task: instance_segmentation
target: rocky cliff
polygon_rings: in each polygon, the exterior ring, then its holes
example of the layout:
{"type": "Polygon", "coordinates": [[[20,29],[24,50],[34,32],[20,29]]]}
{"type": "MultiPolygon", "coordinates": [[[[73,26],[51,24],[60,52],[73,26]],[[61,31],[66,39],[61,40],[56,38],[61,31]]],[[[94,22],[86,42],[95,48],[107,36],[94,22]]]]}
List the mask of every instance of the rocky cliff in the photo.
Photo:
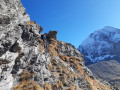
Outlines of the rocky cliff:
{"type": "Polygon", "coordinates": [[[39,33],[44,29],[35,22],[31,21],[29,17],[26,13],[24,8],[19,0],[1,0],[0,3],[0,90],[109,90],[113,89],[108,83],[102,82],[96,79],[93,75],[90,70],[85,67],[84,62],[83,55],[73,46],[71,44],[60,41],[57,40],[57,31],[50,31],[47,35],[47,40],[46,42],[40,39],[41,35],[39,33]]]}

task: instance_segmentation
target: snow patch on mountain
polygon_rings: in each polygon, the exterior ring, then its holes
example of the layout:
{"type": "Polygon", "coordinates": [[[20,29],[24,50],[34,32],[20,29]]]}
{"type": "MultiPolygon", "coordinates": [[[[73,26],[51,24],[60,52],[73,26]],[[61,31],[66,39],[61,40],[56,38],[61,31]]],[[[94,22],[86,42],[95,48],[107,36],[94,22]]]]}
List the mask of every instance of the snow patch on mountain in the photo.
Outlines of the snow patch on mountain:
{"type": "Polygon", "coordinates": [[[86,59],[86,62],[90,62],[92,63],[97,62],[103,60],[107,60],[109,58],[113,58],[120,55],[117,54],[120,53],[120,29],[115,28],[108,26],[107,26],[102,29],[96,31],[90,34],[81,44],[78,49],[79,51],[83,53],[86,59]]]}
{"type": "Polygon", "coordinates": [[[96,62],[97,61],[98,62],[104,60],[106,58],[112,58],[116,55],[108,55],[110,54],[102,56],[97,57],[94,59],[92,59],[92,56],[86,56],[86,57],[91,59],[92,62],[96,62]]]}

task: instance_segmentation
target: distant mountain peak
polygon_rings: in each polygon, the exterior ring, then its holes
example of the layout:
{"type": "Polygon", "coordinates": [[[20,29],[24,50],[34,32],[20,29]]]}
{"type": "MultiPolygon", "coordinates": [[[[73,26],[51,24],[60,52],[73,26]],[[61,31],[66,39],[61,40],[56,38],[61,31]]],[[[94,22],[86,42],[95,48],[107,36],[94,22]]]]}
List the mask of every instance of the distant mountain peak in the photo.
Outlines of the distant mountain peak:
{"type": "Polygon", "coordinates": [[[104,26],[103,30],[104,29],[114,29],[114,27],[110,26],[104,26]]]}
{"type": "Polygon", "coordinates": [[[120,46],[120,29],[115,28],[110,26],[105,26],[105,27],[90,34],[81,44],[78,49],[78,50],[84,54],[86,61],[85,60],[86,64],[87,65],[93,63],[98,62],[102,60],[106,60],[119,58],[119,56],[120,50],[119,52],[120,46]]]}

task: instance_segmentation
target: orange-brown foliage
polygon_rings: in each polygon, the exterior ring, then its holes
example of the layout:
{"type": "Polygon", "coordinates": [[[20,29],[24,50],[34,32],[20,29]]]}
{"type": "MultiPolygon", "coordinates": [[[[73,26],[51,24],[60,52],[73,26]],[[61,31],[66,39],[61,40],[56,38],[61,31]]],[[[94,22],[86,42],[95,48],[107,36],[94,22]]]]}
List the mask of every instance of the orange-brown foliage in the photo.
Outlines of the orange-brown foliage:
{"type": "Polygon", "coordinates": [[[45,90],[43,88],[39,86],[36,82],[32,81],[24,81],[14,87],[13,90],[45,90]]]}
{"type": "Polygon", "coordinates": [[[33,73],[29,73],[28,70],[24,70],[21,74],[20,77],[21,82],[22,81],[26,81],[30,80],[33,76],[34,74],[33,73]]]}
{"type": "Polygon", "coordinates": [[[27,71],[29,70],[24,70],[20,75],[20,79],[21,81],[18,85],[14,86],[13,90],[45,90],[43,88],[39,86],[36,82],[32,81],[31,80],[31,76],[32,78],[34,74],[29,72],[27,71]]]}
{"type": "Polygon", "coordinates": [[[36,22],[30,21],[29,20],[27,24],[30,25],[34,24],[36,22]]]}
{"type": "Polygon", "coordinates": [[[43,85],[44,89],[45,90],[52,90],[51,84],[50,86],[48,83],[46,83],[43,85]]]}
{"type": "Polygon", "coordinates": [[[58,72],[54,72],[54,74],[58,79],[59,77],[59,73],[58,72]]]}
{"type": "Polygon", "coordinates": [[[70,86],[68,90],[74,90],[74,86],[70,86]]]}
{"type": "Polygon", "coordinates": [[[53,85],[52,86],[52,90],[63,90],[63,83],[60,81],[56,81],[58,82],[53,85]]]}

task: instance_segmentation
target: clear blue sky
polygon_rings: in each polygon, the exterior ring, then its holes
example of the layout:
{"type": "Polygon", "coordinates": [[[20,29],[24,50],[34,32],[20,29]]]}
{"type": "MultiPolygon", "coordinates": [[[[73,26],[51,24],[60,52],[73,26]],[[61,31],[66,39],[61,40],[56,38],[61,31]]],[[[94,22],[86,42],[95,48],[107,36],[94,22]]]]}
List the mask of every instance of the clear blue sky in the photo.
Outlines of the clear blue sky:
{"type": "Polygon", "coordinates": [[[116,28],[120,28],[120,0],[21,0],[23,5],[26,9],[26,12],[29,14],[32,21],[36,21],[39,24],[44,28],[44,32],[48,32],[50,30],[57,30],[58,32],[58,40],[61,40],[72,44],[77,48],[84,39],[87,38],[88,35],[96,30],[103,28],[105,26],[112,26],[116,28]]]}

